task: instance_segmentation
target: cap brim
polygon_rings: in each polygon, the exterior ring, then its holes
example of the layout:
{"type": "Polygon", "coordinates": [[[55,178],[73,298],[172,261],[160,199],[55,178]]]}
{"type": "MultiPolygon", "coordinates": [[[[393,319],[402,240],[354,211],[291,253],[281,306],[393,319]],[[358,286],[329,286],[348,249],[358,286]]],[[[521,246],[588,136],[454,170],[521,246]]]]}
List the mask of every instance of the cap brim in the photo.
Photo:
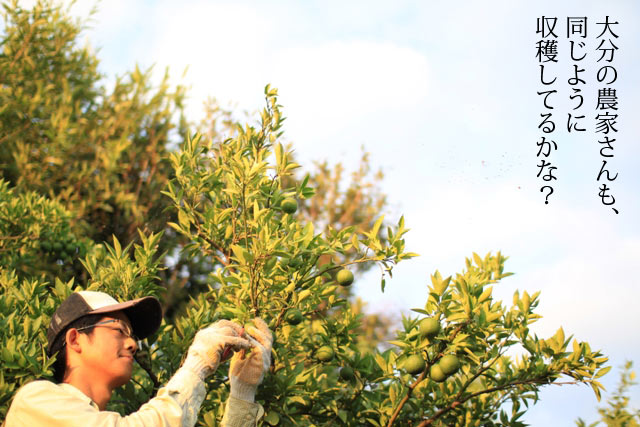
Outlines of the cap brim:
{"type": "Polygon", "coordinates": [[[143,339],[154,333],[160,326],[162,319],[162,310],[161,305],[158,299],[151,296],[141,298],[117,304],[104,307],[94,310],[86,314],[105,314],[119,311],[123,311],[127,316],[131,324],[134,333],[139,339],[143,339]]]}

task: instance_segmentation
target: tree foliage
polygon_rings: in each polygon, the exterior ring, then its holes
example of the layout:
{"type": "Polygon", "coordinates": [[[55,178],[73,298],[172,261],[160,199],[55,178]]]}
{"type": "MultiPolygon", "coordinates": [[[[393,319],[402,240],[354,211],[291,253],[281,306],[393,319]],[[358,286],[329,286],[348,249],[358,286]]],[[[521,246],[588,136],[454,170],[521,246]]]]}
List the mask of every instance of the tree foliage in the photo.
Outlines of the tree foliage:
{"type": "MultiPolygon", "coordinates": [[[[607,406],[597,408],[601,419],[588,425],[590,427],[595,427],[600,425],[604,425],[608,427],[636,427],[640,425],[640,411],[630,408],[629,390],[632,386],[637,385],[635,378],[635,373],[632,369],[633,365],[632,361],[627,361],[623,367],[620,374],[620,379],[617,388],[607,401],[607,406]]],[[[586,422],[580,418],[575,423],[580,427],[587,427],[586,422]]]]}
{"type": "MultiPolygon", "coordinates": [[[[521,418],[544,384],[588,383],[599,398],[606,357],[560,330],[544,340],[529,331],[537,318],[538,293],[516,292],[511,307],[492,298],[492,288],[511,274],[503,272],[506,259],[500,253],[468,258],[463,272],[451,277],[433,273],[426,302],[406,318],[386,349],[363,344],[363,331],[377,337],[376,322],[364,323],[361,308],[335,280],[338,270],[379,266],[382,281],[368,286],[384,289],[395,265],[416,255],[406,250],[404,218],[389,222],[379,213],[385,201],[371,180],[366,156],[345,191],[340,190],[341,168],[320,163],[314,173],[302,172],[283,136],[284,115],[274,88],[265,87],[265,106],[254,121],[240,123],[228,112],[212,106],[205,135],[187,133],[187,120],[181,117],[183,89],[150,85],[149,73],[136,70],[116,82],[112,91],[100,86],[96,58],[74,43],[80,27],[48,2],[39,2],[31,12],[19,9],[15,3],[4,6],[7,26],[0,45],[0,172],[0,418],[5,414],[15,389],[33,378],[51,378],[51,361],[45,357],[45,328],[56,306],[75,289],[103,290],[122,300],[148,295],[159,296],[167,313],[158,333],[142,341],[132,381],[116,391],[108,408],[125,414],[135,410],[174,374],[197,330],[223,317],[247,324],[255,315],[266,319],[275,334],[273,362],[256,398],[268,411],[264,423],[283,425],[414,426],[439,425],[523,426],[521,418]],[[440,326],[435,334],[420,332],[423,318],[435,318],[440,326]],[[294,198],[300,209],[283,208],[282,200],[294,198]],[[404,365],[408,358],[421,363],[404,365]]],[[[208,381],[208,394],[199,417],[199,425],[218,426],[228,392],[227,365],[223,365],[208,381]]]]}
{"type": "MultiPolygon", "coordinates": [[[[79,47],[76,41],[83,27],[82,22],[70,19],[63,9],[48,1],[39,1],[31,11],[22,9],[14,2],[4,5],[5,32],[0,43],[0,172],[4,180],[21,192],[31,191],[57,200],[72,213],[71,227],[78,233],[98,242],[108,241],[114,236],[121,242],[138,241],[138,229],[154,233],[165,232],[160,242],[160,251],[179,257],[173,268],[165,269],[159,273],[168,290],[164,303],[165,311],[172,315],[188,297],[190,291],[197,292],[204,283],[198,280],[213,267],[181,256],[180,249],[185,241],[166,227],[167,222],[176,222],[175,211],[169,210],[170,200],[161,193],[173,175],[168,156],[172,147],[185,138],[188,122],[183,113],[185,87],[170,87],[167,72],[159,84],[153,85],[151,70],[135,70],[117,78],[111,88],[105,87],[98,66],[99,62],[89,46],[79,47]]],[[[368,211],[368,216],[346,215],[342,220],[348,225],[373,221],[371,200],[373,192],[364,190],[357,200],[343,196],[337,185],[338,177],[325,178],[331,172],[325,169],[315,173],[313,178],[319,182],[332,182],[334,196],[345,201],[334,206],[347,205],[359,212],[368,211]]],[[[198,126],[212,137],[235,134],[238,123],[231,113],[212,101],[207,106],[206,120],[198,126]]],[[[76,261],[68,266],[64,280],[80,276],[85,283],[87,274],[76,261]]],[[[353,178],[350,188],[371,188],[365,175],[353,178]]],[[[374,210],[383,205],[377,202],[374,210]]]]}

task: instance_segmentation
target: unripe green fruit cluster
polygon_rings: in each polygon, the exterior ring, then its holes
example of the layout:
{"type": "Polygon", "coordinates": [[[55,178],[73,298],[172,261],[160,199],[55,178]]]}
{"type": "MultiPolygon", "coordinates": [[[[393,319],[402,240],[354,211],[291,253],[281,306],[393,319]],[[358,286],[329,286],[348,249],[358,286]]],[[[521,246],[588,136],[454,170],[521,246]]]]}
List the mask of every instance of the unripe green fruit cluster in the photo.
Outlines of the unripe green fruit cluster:
{"type": "Polygon", "coordinates": [[[432,365],[430,369],[430,377],[433,381],[437,382],[441,382],[445,381],[447,377],[442,370],[440,366],[436,363],[436,364],[432,365]]]}
{"type": "Polygon", "coordinates": [[[337,273],[336,278],[336,280],[340,286],[349,286],[353,283],[354,279],[354,275],[353,274],[349,269],[343,268],[337,273]]]}
{"type": "Polygon", "coordinates": [[[460,367],[459,359],[454,355],[449,354],[442,357],[438,363],[442,370],[445,375],[452,375],[456,373],[460,367]]]}
{"type": "Polygon", "coordinates": [[[292,214],[296,212],[298,208],[298,204],[296,200],[293,198],[288,197],[290,198],[285,198],[280,204],[280,206],[283,211],[284,212],[288,214],[292,214]]]}
{"type": "MultiPolygon", "coordinates": [[[[315,354],[316,357],[319,362],[326,363],[330,362],[334,359],[335,355],[335,351],[331,346],[327,345],[323,345],[318,348],[315,354]]],[[[339,371],[339,376],[343,381],[349,382],[355,379],[355,372],[353,368],[349,366],[342,366],[339,371]]],[[[319,341],[323,338],[315,335],[316,341],[319,341]]]]}
{"type": "Polygon", "coordinates": [[[416,375],[422,372],[426,366],[425,361],[420,355],[415,354],[408,357],[405,361],[403,365],[404,369],[411,375],[416,375]]]}
{"type": "Polygon", "coordinates": [[[452,355],[445,355],[435,364],[431,367],[430,371],[430,375],[431,379],[437,382],[441,382],[445,381],[448,377],[454,374],[459,370],[460,366],[459,361],[456,356],[452,355]]]}
{"type": "Polygon", "coordinates": [[[304,317],[300,310],[293,308],[288,310],[285,316],[286,321],[290,324],[293,325],[297,325],[302,322],[302,321],[304,317]]]}
{"type": "Polygon", "coordinates": [[[45,232],[42,243],[40,245],[44,252],[56,259],[66,260],[70,260],[75,256],[78,251],[80,256],[82,256],[82,247],[78,245],[73,236],[68,235],[64,236],[54,236],[50,233],[45,232]]]}
{"type": "Polygon", "coordinates": [[[335,354],[335,353],[332,347],[326,345],[321,347],[316,351],[316,355],[317,359],[321,362],[328,362],[332,360],[335,354]]]}
{"type": "Polygon", "coordinates": [[[342,379],[346,381],[351,381],[355,378],[355,374],[353,369],[349,366],[345,366],[340,369],[340,373],[339,374],[342,379]]]}
{"type": "Polygon", "coordinates": [[[419,333],[422,338],[428,338],[430,339],[436,336],[440,331],[440,324],[438,320],[432,316],[428,318],[422,319],[419,323],[419,333]]]}

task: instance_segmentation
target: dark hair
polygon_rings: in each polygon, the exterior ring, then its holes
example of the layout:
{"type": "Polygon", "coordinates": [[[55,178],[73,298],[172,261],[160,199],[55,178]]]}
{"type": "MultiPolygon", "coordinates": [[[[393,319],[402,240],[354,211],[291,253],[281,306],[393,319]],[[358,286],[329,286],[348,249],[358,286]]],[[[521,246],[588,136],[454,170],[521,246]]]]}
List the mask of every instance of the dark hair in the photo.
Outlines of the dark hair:
{"type": "MultiPolygon", "coordinates": [[[[54,376],[56,383],[60,383],[63,381],[67,363],[65,343],[67,330],[74,328],[77,329],[92,326],[104,317],[104,314],[91,314],[82,317],[72,322],[61,331],[56,338],[52,346],[52,355],[54,355],[55,359],[53,366],[54,376]]],[[[93,328],[88,328],[78,332],[90,335],[93,333],[93,328]]]]}

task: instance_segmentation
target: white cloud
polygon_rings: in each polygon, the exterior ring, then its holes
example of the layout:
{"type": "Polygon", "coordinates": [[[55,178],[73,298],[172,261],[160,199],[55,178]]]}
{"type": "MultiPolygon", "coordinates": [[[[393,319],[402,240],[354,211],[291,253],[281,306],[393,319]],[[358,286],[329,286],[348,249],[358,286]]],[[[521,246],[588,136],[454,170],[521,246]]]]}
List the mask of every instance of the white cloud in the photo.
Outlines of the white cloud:
{"type": "Polygon", "coordinates": [[[640,296],[640,283],[633,272],[634,268],[640,255],[640,239],[626,239],[622,236],[611,236],[604,238],[595,244],[583,245],[579,243],[568,253],[549,265],[545,265],[529,273],[522,281],[522,285],[530,289],[542,289],[541,302],[538,311],[544,316],[537,328],[543,337],[552,334],[559,325],[565,325],[565,330],[575,334],[576,338],[597,343],[596,348],[603,348],[605,352],[614,351],[625,353],[627,357],[640,356],[640,339],[624,325],[640,325],[640,313],[635,306],[640,296]]]}
{"type": "Polygon", "coordinates": [[[191,2],[185,5],[165,2],[155,6],[149,21],[154,26],[152,44],[148,46],[139,46],[138,52],[145,51],[148,64],[156,63],[161,70],[168,64],[176,75],[187,67],[186,81],[191,87],[191,112],[196,115],[201,107],[201,102],[210,96],[214,96],[223,103],[234,102],[242,109],[252,110],[263,106],[263,86],[269,82],[280,90],[280,100],[289,118],[287,133],[292,136],[308,134],[308,129],[331,128],[334,132],[350,122],[378,111],[407,111],[426,98],[429,75],[427,60],[422,54],[410,48],[389,43],[358,40],[346,41],[327,41],[317,44],[297,45],[295,40],[275,41],[279,30],[287,21],[296,20],[295,16],[269,16],[269,12],[234,3],[191,2]]]}
{"type": "Polygon", "coordinates": [[[254,8],[236,3],[215,3],[200,1],[186,4],[171,2],[160,3],[155,6],[150,21],[153,25],[151,46],[140,46],[139,51],[146,51],[147,62],[156,64],[160,70],[168,66],[176,80],[191,86],[189,93],[190,101],[189,116],[201,116],[202,102],[212,95],[224,103],[234,101],[242,108],[255,108],[260,104],[265,83],[263,77],[269,57],[270,22],[254,8]],[[186,68],[187,72],[183,80],[182,73],[186,68]]]}
{"type": "Polygon", "coordinates": [[[383,111],[390,113],[411,110],[426,97],[428,88],[428,63],[423,55],[412,49],[392,44],[361,41],[341,42],[335,41],[316,46],[291,48],[278,53],[273,74],[276,85],[282,87],[282,101],[288,108],[291,119],[290,133],[302,135],[309,129],[322,132],[322,127],[331,128],[334,133],[347,125],[373,113],[383,111]]]}

